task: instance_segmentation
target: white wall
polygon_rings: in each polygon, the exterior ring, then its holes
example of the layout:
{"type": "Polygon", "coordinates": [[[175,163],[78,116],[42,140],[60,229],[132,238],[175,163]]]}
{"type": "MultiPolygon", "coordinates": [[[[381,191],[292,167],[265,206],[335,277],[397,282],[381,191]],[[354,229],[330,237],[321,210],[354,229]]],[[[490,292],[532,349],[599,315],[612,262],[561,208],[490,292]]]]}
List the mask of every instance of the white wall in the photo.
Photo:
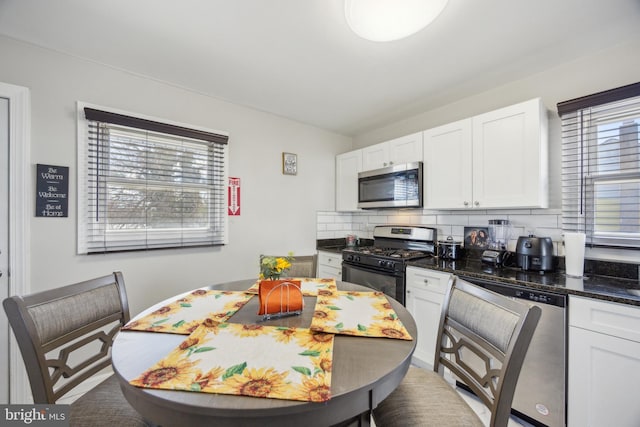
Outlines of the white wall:
{"type": "MultiPolygon", "coordinates": [[[[500,212],[433,212],[405,213],[402,217],[409,221],[437,226],[445,231],[452,227],[452,235],[457,236],[462,225],[485,225],[488,218],[510,218],[518,223],[518,231],[534,230],[539,235],[549,236],[556,240],[561,240],[562,227],[561,208],[561,145],[560,122],[557,112],[556,103],[640,81],[640,40],[630,40],[608,48],[597,53],[538,73],[517,81],[511,82],[479,94],[472,94],[457,102],[413,116],[384,127],[354,136],[354,148],[359,148],[444,124],[540,96],[549,112],[549,166],[550,198],[548,210],[531,210],[500,212]]],[[[638,262],[640,251],[587,249],[587,257],[594,259],[605,259],[638,262]]],[[[329,221],[328,229],[344,226],[351,232],[366,232],[355,222],[351,230],[351,219],[357,218],[363,214],[341,214],[333,225],[329,221]]],[[[332,234],[322,222],[332,217],[319,212],[318,236],[332,234]]],[[[363,215],[378,221],[384,221],[385,216],[395,221],[398,217],[380,212],[374,215],[363,215]]],[[[341,238],[344,233],[340,231],[335,233],[341,238]]]]}
{"type": "MultiPolygon", "coordinates": [[[[31,291],[59,286],[120,270],[124,273],[132,315],[149,305],[179,292],[223,281],[257,277],[259,253],[295,253],[301,255],[315,252],[316,226],[316,210],[334,210],[334,160],[336,154],[351,149],[352,139],[279,117],[222,101],[161,82],[23,43],[0,36],[0,81],[26,87],[31,90],[32,122],[31,166],[35,178],[35,163],[70,166],[69,218],[30,218],[31,252],[28,262],[31,269],[31,291]],[[241,178],[241,217],[230,217],[229,227],[230,244],[223,247],[154,251],[88,256],[76,255],[76,135],[75,104],[77,100],[197,126],[229,132],[229,176],[241,178]],[[282,151],[298,154],[298,176],[286,176],[281,173],[282,151]]],[[[35,200],[35,183],[31,182],[32,191],[25,197],[35,200]]]]}

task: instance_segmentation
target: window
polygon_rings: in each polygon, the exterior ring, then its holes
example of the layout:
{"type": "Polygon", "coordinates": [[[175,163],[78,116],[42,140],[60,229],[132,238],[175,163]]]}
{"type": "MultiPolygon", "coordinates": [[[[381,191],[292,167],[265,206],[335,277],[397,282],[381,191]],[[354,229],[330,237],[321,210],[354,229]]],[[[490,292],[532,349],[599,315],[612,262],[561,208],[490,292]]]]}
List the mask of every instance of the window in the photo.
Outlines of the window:
{"type": "Polygon", "coordinates": [[[184,247],[221,245],[226,243],[226,149],[228,137],[220,133],[205,131],[89,107],[79,104],[78,217],[78,252],[82,254],[184,247]]]}
{"type": "Polygon", "coordinates": [[[588,243],[594,246],[625,247],[636,248],[640,246],[640,83],[557,104],[562,123],[562,167],[563,229],[567,231],[580,231],[586,233],[588,243]]]}

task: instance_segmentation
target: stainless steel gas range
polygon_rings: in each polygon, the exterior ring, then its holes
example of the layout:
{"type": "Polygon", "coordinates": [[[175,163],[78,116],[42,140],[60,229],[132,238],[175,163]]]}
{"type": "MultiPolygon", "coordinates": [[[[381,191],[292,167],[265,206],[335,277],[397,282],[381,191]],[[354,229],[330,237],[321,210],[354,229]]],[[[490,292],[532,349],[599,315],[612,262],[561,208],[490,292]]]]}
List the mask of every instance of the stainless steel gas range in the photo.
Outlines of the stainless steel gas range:
{"type": "Polygon", "coordinates": [[[437,240],[437,230],[429,227],[413,226],[394,226],[386,225],[375,227],[373,232],[374,242],[372,246],[345,249],[342,253],[342,280],[353,283],[360,284],[385,293],[405,305],[405,271],[407,262],[435,255],[437,240]]]}

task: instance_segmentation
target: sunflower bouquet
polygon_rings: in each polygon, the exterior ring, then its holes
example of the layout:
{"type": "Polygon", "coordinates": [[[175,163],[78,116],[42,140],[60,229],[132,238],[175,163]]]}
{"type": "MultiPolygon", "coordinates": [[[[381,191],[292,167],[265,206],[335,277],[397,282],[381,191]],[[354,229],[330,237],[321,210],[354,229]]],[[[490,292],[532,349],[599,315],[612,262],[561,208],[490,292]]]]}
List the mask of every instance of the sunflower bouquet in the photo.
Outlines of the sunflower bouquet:
{"type": "Polygon", "coordinates": [[[291,262],[294,260],[292,251],[287,256],[283,257],[265,256],[261,256],[260,263],[260,279],[275,280],[279,279],[284,272],[291,267],[291,262]]]}

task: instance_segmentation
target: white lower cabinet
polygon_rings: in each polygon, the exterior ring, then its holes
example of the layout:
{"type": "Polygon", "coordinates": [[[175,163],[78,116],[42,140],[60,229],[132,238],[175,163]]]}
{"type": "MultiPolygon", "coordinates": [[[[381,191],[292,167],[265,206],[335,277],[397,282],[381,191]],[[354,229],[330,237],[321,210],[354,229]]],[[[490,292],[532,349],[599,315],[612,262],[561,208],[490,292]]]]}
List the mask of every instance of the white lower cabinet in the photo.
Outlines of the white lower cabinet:
{"type": "Polygon", "coordinates": [[[433,368],[437,335],[444,296],[449,283],[453,278],[452,274],[410,266],[406,268],[406,307],[415,319],[418,333],[416,349],[413,356],[413,360],[416,364],[426,367],[433,368]]]}
{"type": "Polygon", "coordinates": [[[568,408],[567,421],[568,427],[640,427],[640,307],[570,296],[569,306],[568,408]]]}
{"type": "Polygon", "coordinates": [[[333,278],[338,281],[342,280],[342,258],[340,253],[320,251],[318,251],[318,268],[317,277],[322,278],[333,278]]]}

